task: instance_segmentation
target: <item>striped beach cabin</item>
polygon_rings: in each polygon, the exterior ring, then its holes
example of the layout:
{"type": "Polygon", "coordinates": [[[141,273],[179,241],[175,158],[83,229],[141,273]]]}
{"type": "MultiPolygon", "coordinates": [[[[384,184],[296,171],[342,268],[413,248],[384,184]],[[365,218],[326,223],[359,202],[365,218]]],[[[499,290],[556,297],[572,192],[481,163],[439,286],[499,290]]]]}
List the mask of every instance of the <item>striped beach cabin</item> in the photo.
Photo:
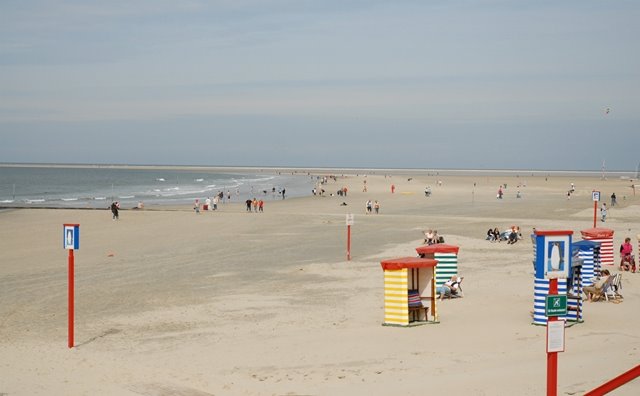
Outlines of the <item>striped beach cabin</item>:
{"type": "Polygon", "coordinates": [[[437,297],[435,283],[437,260],[414,257],[404,257],[395,259],[385,260],[380,263],[384,273],[384,325],[399,326],[407,326],[429,322],[438,323],[438,315],[436,303],[437,297]],[[419,298],[421,309],[409,309],[409,299],[410,291],[416,293],[416,298],[419,298]]]}
{"type": "Polygon", "coordinates": [[[582,265],[580,273],[582,286],[591,286],[593,283],[592,279],[596,276],[596,272],[600,272],[600,264],[599,257],[600,243],[592,241],[585,240],[572,243],[572,249],[577,250],[577,257],[582,261],[582,265]]]}
{"type": "MultiPolygon", "coordinates": [[[[546,297],[549,293],[549,280],[542,278],[535,278],[534,283],[534,303],[533,324],[538,325],[547,325],[547,318],[545,310],[545,303],[546,297]]],[[[558,279],[558,295],[567,295],[567,279],[558,279]]],[[[567,317],[559,317],[568,320],[576,320],[568,318],[569,314],[575,317],[575,311],[569,310],[567,317]]],[[[568,306],[570,306],[570,302],[568,299],[568,306]]]]}
{"type": "Polygon", "coordinates": [[[445,244],[434,244],[432,245],[424,245],[416,248],[418,255],[422,258],[434,259],[438,261],[436,272],[436,288],[441,286],[453,276],[458,276],[458,259],[459,247],[457,246],[445,244]]]}
{"type": "MultiPolygon", "coordinates": [[[[573,230],[536,230],[532,236],[534,259],[534,296],[533,325],[546,325],[548,320],[545,310],[546,298],[549,294],[550,284],[550,278],[557,278],[557,295],[567,295],[568,281],[572,268],[572,240],[573,230]]],[[[561,318],[568,320],[581,321],[581,301],[567,298],[567,315],[561,318]]]]}
{"type": "Polygon", "coordinates": [[[614,265],[614,251],[613,244],[614,232],[612,229],[602,228],[589,228],[591,229],[582,230],[581,232],[583,240],[587,240],[601,243],[600,244],[600,261],[602,265],[614,265]]]}

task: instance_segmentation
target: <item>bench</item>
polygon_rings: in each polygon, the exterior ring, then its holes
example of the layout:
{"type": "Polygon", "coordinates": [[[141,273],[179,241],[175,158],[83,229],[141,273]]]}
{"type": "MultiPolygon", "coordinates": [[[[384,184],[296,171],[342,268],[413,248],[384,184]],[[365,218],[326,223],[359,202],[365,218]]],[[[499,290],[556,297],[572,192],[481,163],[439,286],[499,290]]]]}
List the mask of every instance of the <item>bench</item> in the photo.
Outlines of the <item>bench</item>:
{"type": "Polygon", "coordinates": [[[420,314],[422,310],[424,310],[425,320],[426,322],[428,319],[428,315],[429,307],[419,306],[409,306],[408,311],[409,309],[409,321],[412,322],[416,321],[420,321],[420,314]]]}

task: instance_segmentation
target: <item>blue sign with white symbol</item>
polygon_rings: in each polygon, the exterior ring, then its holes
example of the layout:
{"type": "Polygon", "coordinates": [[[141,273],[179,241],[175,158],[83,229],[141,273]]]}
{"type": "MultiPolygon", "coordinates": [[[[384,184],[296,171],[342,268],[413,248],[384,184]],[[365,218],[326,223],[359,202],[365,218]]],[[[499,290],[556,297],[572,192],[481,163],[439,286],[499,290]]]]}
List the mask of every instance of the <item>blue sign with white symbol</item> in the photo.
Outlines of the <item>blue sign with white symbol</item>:
{"type": "Polygon", "coordinates": [[[75,250],[79,249],[79,224],[65,224],[63,227],[63,243],[64,249],[71,250],[75,250]]]}

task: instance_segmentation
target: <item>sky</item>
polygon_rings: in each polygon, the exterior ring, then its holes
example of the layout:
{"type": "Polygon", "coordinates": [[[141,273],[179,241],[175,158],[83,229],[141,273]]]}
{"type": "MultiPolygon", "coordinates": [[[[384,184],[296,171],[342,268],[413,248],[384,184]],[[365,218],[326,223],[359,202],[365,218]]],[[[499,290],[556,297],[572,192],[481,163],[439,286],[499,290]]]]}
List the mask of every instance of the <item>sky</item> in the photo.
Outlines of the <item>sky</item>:
{"type": "Polygon", "coordinates": [[[475,0],[464,1],[254,0],[149,0],[129,1],[3,0],[0,4],[0,162],[142,164],[329,167],[600,170],[604,160],[610,170],[636,170],[640,158],[640,2],[632,0],[503,1],[475,0]]]}

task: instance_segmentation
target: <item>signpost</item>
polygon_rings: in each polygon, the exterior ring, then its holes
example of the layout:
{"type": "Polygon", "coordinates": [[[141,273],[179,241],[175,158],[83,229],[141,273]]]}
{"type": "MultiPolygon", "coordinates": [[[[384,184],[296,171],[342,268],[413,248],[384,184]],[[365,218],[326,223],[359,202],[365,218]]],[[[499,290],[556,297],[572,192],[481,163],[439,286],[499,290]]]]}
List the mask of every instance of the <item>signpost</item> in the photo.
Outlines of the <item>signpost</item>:
{"type": "Polygon", "coordinates": [[[347,235],[347,260],[350,261],[351,257],[351,227],[354,223],[354,214],[348,214],[346,215],[347,235]]]}
{"type": "Polygon", "coordinates": [[[546,295],[545,313],[547,317],[567,316],[567,295],[546,295]]]}
{"type": "Polygon", "coordinates": [[[597,216],[597,206],[600,199],[600,191],[594,191],[596,190],[592,191],[592,199],[594,202],[594,213],[593,228],[596,228],[597,220],[596,222],[597,216]]]}
{"type": "Polygon", "coordinates": [[[565,351],[565,324],[563,320],[559,321],[557,316],[566,316],[567,312],[567,295],[558,295],[558,278],[553,278],[549,280],[549,295],[546,296],[545,305],[545,313],[548,318],[547,327],[547,396],[557,396],[558,359],[557,353],[565,351]]]}
{"type": "Polygon", "coordinates": [[[74,250],[79,249],[79,224],[63,224],[63,248],[69,251],[68,262],[68,347],[71,348],[74,346],[74,250]]]}

